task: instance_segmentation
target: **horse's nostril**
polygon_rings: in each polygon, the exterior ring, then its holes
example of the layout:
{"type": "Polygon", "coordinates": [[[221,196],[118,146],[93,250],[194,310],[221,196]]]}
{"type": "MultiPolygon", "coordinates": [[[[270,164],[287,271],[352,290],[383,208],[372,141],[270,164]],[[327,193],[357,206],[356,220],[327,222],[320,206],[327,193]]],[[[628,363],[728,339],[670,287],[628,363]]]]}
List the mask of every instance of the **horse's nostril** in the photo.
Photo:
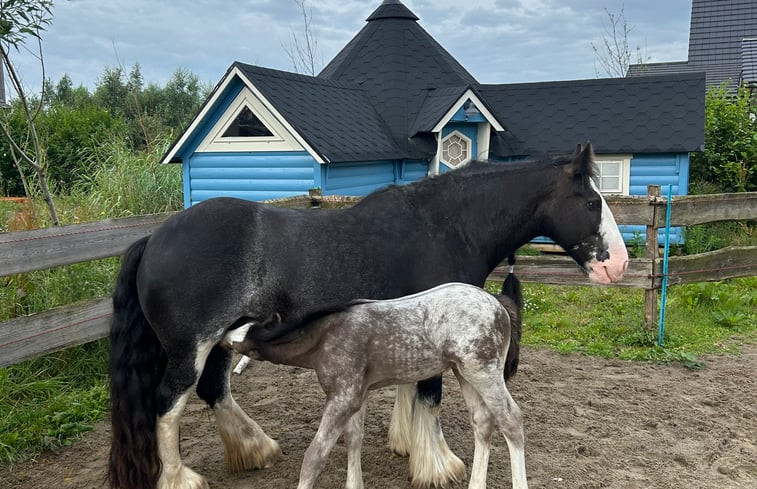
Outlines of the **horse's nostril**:
{"type": "Polygon", "coordinates": [[[597,254],[597,260],[600,261],[605,261],[609,259],[610,257],[609,251],[607,250],[603,250],[597,254]]]}

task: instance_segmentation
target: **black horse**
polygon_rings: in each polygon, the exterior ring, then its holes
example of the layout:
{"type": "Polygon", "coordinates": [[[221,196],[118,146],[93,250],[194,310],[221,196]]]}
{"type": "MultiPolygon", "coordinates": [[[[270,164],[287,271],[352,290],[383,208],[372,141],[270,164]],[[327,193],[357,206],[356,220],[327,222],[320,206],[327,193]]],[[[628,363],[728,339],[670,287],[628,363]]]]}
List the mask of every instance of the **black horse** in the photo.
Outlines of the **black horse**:
{"type": "MultiPolygon", "coordinates": [[[[535,236],[548,236],[564,248],[595,282],[607,284],[621,279],[627,264],[626,249],[612,215],[592,180],[594,168],[591,145],[569,157],[511,164],[471,163],[463,168],[401,187],[393,186],[373,193],[349,209],[316,212],[286,209],[226,198],[205,201],[169,219],[150,236],[135,243],[125,254],[113,298],[114,315],[111,327],[111,360],[112,441],[109,472],[110,484],[117,489],[172,488],[192,489],[207,487],[205,479],[184,465],[179,454],[178,422],[192,388],[212,407],[231,471],[268,466],[280,453],[278,445],[233,401],[228,384],[232,353],[225,335],[232,329],[254,327],[276,316],[292,322],[311,311],[357,298],[386,299],[409,295],[442,283],[457,281],[481,286],[494,267],[535,236]]],[[[419,443],[390,439],[390,446],[398,452],[410,451],[415,485],[439,485],[463,477],[464,465],[448,449],[438,428],[426,433],[435,440],[419,443]]],[[[441,400],[441,377],[418,383],[415,412],[432,413],[441,400]]]]}

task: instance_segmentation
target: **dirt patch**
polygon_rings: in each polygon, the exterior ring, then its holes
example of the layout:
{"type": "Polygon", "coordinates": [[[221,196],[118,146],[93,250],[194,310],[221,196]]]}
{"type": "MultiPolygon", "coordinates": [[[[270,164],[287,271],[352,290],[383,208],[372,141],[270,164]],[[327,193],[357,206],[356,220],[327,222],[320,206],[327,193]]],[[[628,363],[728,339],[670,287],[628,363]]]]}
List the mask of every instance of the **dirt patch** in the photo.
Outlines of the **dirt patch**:
{"type": "MultiPolygon", "coordinates": [[[[705,370],[693,371],[678,367],[609,360],[577,355],[560,355],[548,350],[523,347],[521,369],[509,386],[513,396],[523,410],[526,426],[526,453],[529,482],[531,488],[701,488],[757,488],[757,346],[751,344],[739,356],[707,357],[705,370]]],[[[197,398],[190,402],[182,424],[182,455],[192,468],[206,476],[212,488],[295,488],[303,454],[318,426],[323,396],[312,371],[259,363],[233,379],[233,392],[240,405],[272,436],[278,439],[285,455],[273,468],[230,475],[224,469],[222,447],[209,412],[197,398]]],[[[41,456],[36,462],[0,470],[0,488],[24,489],[46,487],[92,489],[102,487],[109,442],[109,424],[103,423],[72,447],[41,456]]],[[[365,487],[377,489],[409,489],[407,459],[392,456],[386,448],[386,436],[393,403],[394,389],[383,389],[372,393],[368,410],[363,455],[365,487]]],[[[470,466],[472,460],[473,442],[468,415],[453,376],[446,375],[442,419],[445,436],[451,448],[470,466]]],[[[489,469],[489,487],[510,487],[508,454],[503,438],[496,434],[489,469]]],[[[342,488],[346,478],[346,451],[340,442],[331,454],[328,466],[316,485],[320,488],[342,488]]],[[[466,488],[468,483],[453,485],[454,489],[466,488]]]]}

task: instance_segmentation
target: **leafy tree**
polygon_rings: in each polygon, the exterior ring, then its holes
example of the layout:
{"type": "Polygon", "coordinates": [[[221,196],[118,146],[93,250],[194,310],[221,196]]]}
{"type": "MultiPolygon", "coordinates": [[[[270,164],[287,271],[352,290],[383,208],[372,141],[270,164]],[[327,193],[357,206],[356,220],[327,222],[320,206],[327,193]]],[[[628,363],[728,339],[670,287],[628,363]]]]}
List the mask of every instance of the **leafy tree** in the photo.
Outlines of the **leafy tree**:
{"type": "Polygon", "coordinates": [[[96,83],[94,94],[93,94],[95,101],[99,106],[109,110],[112,115],[117,116],[124,116],[126,113],[128,89],[127,85],[124,81],[125,78],[123,68],[119,67],[106,67],[96,83]]]}
{"type": "Polygon", "coordinates": [[[160,109],[161,120],[166,128],[175,129],[183,129],[189,122],[192,116],[198,111],[206,92],[196,75],[183,68],[179,68],[173,74],[163,90],[163,96],[160,109]]]}
{"type": "Polygon", "coordinates": [[[107,140],[115,133],[123,132],[124,126],[123,120],[112,116],[109,111],[90,102],[82,105],[55,104],[45,115],[43,129],[45,134],[48,150],[48,156],[50,163],[50,179],[56,183],[57,187],[62,190],[68,190],[75,179],[79,177],[90,169],[88,164],[91,160],[90,156],[98,145],[107,140]]]}
{"type": "Polygon", "coordinates": [[[691,177],[693,181],[714,183],[725,191],[757,191],[757,119],[755,115],[757,108],[748,90],[742,87],[735,96],[723,85],[719,87],[712,87],[708,90],[705,101],[705,151],[692,156],[691,177]]]}
{"type": "Polygon", "coordinates": [[[46,149],[37,131],[37,119],[42,109],[44,101],[44,90],[38,99],[30,97],[26,92],[20,76],[11,58],[10,48],[18,52],[22,47],[38,57],[42,73],[42,81],[44,82],[44,63],[42,45],[40,34],[52,21],[52,0],[5,0],[0,7],[0,57],[9,79],[10,85],[15,93],[26,124],[24,135],[20,137],[10,131],[10,122],[6,113],[0,124],[0,129],[8,143],[10,156],[23,181],[26,194],[30,195],[31,189],[26,182],[22,164],[31,167],[35,174],[53,225],[59,225],[57,210],[48,183],[48,165],[46,149]],[[26,44],[29,39],[36,41],[36,48],[33,52],[26,44]]]}

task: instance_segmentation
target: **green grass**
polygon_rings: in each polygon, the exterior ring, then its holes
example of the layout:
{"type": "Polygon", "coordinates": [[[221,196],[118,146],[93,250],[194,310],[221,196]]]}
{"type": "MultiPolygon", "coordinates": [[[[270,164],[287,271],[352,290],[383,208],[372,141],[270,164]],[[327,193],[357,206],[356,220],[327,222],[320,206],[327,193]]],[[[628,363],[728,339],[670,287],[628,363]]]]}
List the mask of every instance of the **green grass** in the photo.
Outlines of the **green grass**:
{"type": "MultiPolygon", "coordinates": [[[[718,283],[701,283],[669,287],[664,341],[662,347],[657,347],[657,327],[652,331],[645,330],[643,323],[643,291],[634,289],[593,287],[553,286],[534,284],[524,284],[524,332],[522,340],[524,344],[549,347],[563,353],[578,352],[605,357],[660,362],[680,362],[692,367],[698,366],[698,358],[706,354],[733,353],[744,343],[757,343],[757,276],[718,283]]],[[[498,284],[489,284],[494,291],[498,284]]]]}
{"type": "Polygon", "coordinates": [[[0,369],[0,466],[25,461],[44,450],[70,445],[73,439],[90,430],[93,423],[103,418],[107,407],[107,369],[105,360],[107,356],[106,340],[102,340],[6,368],[0,369]]]}

